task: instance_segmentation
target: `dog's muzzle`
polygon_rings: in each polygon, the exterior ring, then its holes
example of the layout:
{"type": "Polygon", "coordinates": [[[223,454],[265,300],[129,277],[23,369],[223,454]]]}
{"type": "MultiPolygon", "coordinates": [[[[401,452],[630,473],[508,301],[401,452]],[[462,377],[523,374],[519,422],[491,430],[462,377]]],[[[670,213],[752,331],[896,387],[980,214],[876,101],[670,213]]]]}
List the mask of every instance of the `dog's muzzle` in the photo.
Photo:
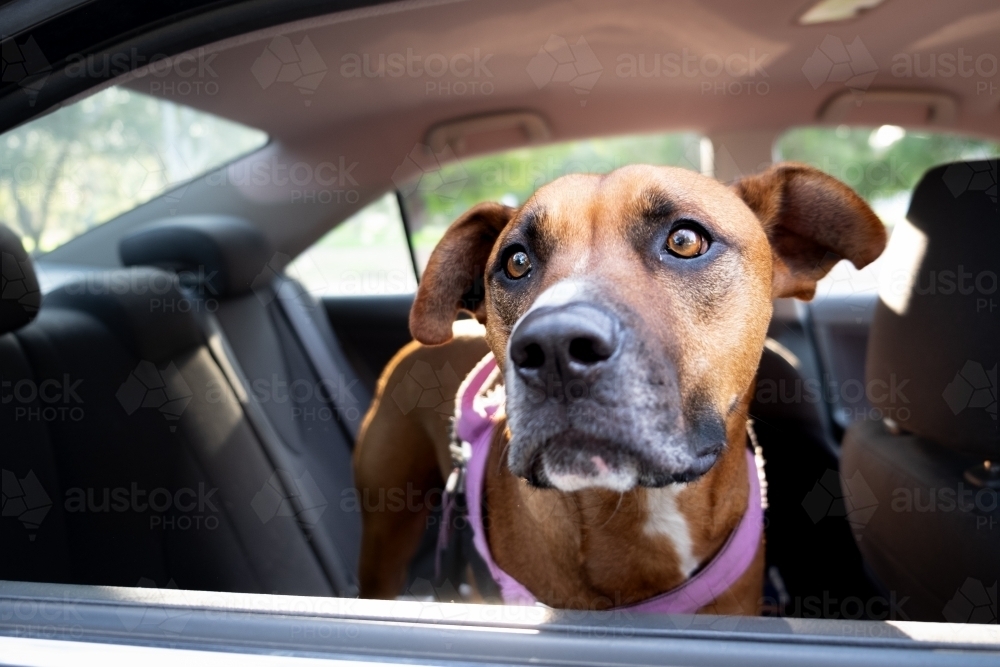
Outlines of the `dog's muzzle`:
{"type": "Polygon", "coordinates": [[[623,491],[638,485],[657,486],[698,478],[713,465],[725,441],[724,428],[701,438],[703,429],[691,429],[681,414],[681,401],[672,365],[666,359],[652,359],[617,315],[601,305],[590,301],[573,301],[565,304],[537,307],[526,314],[514,328],[508,343],[507,412],[512,435],[508,461],[511,471],[539,487],[554,487],[568,491],[594,486],[623,491]]]}

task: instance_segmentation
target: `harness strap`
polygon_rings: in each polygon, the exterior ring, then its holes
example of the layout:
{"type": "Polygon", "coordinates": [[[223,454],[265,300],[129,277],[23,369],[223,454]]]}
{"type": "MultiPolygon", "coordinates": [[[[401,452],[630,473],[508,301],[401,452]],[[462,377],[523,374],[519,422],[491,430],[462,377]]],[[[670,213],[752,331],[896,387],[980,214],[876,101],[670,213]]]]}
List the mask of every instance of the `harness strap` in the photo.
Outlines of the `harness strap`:
{"type": "MultiPolygon", "coordinates": [[[[492,355],[487,355],[473,370],[459,388],[455,426],[455,438],[464,445],[460,449],[463,455],[455,458],[454,484],[464,486],[469,522],[473,532],[473,543],[500,590],[503,600],[508,604],[534,605],[539,602],[527,588],[499,567],[493,559],[487,542],[482,510],[482,496],[485,478],[485,470],[497,415],[502,412],[504,398],[500,389],[489,396],[482,392],[498,371],[496,362],[492,355]]],[[[757,462],[753,452],[746,449],[746,459],[749,490],[747,510],[716,556],[679,587],[641,602],[618,608],[641,613],[694,613],[720,596],[735,584],[751,565],[760,546],[763,530],[763,508],[757,462]]],[[[748,421],[748,433],[753,442],[752,427],[748,421]]],[[[439,553],[448,543],[439,541],[439,553]]],[[[449,501],[446,491],[446,508],[449,501]]]]}

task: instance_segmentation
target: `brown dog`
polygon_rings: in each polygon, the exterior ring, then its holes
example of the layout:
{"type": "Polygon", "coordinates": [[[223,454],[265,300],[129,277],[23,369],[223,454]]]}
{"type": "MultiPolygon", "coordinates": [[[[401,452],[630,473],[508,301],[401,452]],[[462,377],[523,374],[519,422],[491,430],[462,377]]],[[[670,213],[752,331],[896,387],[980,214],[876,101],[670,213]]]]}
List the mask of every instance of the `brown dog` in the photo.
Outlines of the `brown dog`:
{"type": "MultiPolygon", "coordinates": [[[[519,210],[492,203],[477,205],[452,224],[430,258],[409,319],[414,339],[386,367],[354,453],[356,481],[363,498],[377,498],[389,488],[422,494],[439,487],[450,470],[448,421],[458,382],[488,351],[498,360],[506,397],[506,422],[498,427],[488,460],[482,503],[488,510],[487,539],[494,561],[546,605],[567,608],[606,608],[641,601],[678,587],[717,553],[747,509],[749,486],[745,453],[747,412],[775,297],[812,298],[818,280],[842,257],[862,268],[881,254],[887,238],[882,224],[861,198],[841,182],[805,165],[781,164],[727,187],[707,177],[677,168],[634,165],[603,175],[569,175],[540,188],[519,210]],[[389,396],[416,371],[438,371],[440,395],[406,414],[389,396]],[[468,321],[452,327],[460,308],[472,313],[485,330],[468,321]]],[[[366,503],[359,583],[363,597],[393,598],[401,592],[406,570],[423,532],[428,503],[410,503],[397,511],[366,503]]],[[[733,586],[699,610],[712,613],[759,614],[764,557],[762,540],[751,565],[733,586]]]]}

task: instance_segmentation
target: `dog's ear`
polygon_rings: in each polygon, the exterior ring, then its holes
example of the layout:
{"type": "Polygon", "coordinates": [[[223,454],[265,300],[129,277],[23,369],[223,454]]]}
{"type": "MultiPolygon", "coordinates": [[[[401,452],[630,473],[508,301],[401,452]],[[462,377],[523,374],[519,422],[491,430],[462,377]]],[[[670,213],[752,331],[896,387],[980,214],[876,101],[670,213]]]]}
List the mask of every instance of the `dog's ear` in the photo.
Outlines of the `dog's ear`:
{"type": "Polygon", "coordinates": [[[807,301],[814,296],[817,282],[841,259],[848,259],[858,268],[864,267],[880,255],[886,244],[886,233],[883,224],[861,197],[845,184],[812,167],[796,163],[779,163],[760,174],[742,178],[733,185],[736,192],[760,220],[770,241],[773,259],[772,297],[796,297],[807,301]]]}
{"type": "Polygon", "coordinates": [[[425,268],[410,315],[409,324],[411,333],[418,342],[430,345],[446,343],[452,338],[452,325],[459,310],[464,309],[474,314],[480,322],[485,322],[485,273],[486,265],[496,239],[517,210],[498,203],[480,203],[452,223],[433,251],[425,268]]]}

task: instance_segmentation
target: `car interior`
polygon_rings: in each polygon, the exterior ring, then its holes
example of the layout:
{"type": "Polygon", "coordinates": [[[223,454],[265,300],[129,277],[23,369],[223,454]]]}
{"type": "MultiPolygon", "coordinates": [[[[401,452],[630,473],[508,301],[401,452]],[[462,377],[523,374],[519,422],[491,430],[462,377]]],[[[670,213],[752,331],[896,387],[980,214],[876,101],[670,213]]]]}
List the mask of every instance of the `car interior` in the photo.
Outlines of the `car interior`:
{"type": "MultiPolygon", "coordinates": [[[[766,471],[766,616],[995,623],[1000,556],[1000,459],[996,399],[1000,81],[996,50],[1000,10],[986,0],[910,5],[890,0],[847,20],[808,16],[811,3],[716,0],[667,2],[452,2],[413,0],[322,14],[222,39],[150,65],[136,66],[0,134],[0,334],[2,514],[0,522],[0,580],[308,596],[356,597],[362,514],[350,471],[353,443],[383,367],[410,338],[407,319],[421,271],[447,224],[479,200],[521,205],[539,186],[569,172],[606,172],[633,161],[682,166],[728,183],[783,159],[809,163],[848,183],[870,203],[892,234],[884,256],[862,271],[839,263],[809,301],[776,300],[750,412],[766,471]]],[[[399,599],[475,602],[466,585],[434,577],[435,513],[399,599]]],[[[414,380],[412,406],[434,407],[450,377],[436,369],[414,380]]]]}

